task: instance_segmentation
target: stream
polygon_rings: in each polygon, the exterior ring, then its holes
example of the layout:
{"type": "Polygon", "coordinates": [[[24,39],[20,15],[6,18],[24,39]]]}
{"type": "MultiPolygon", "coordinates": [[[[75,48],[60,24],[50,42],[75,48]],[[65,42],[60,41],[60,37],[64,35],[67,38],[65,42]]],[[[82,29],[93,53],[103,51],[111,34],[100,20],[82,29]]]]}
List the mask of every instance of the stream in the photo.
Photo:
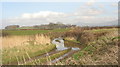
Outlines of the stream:
{"type": "Polygon", "coordinates": [[[59,37],[60,38],[55,38],[52,42],[52,44],[55,44],[58,52],[59,51],[60,51],[68,49],[72,48],[70,49],[72,50],[58,58],[51,61],[51,63],[56,63],[56,62],[65,58],[71,56],[71,55],[81,49],[77,47],[65,46],[63,38],[59,37]]]}
{"type": "MultiPolygon", "coordinates": [[[[72,49],[70,51],[63,55],[49,62],[44,63],[47,64],[52,63],[52,64],[56,63],[56,62],[68,57],[71,56],[71,55],[79,50],[80,50],[80,46],[79,48],[77,44],[77,47],[72,47],[73,45],[72,46],[68,46],[70,45],[69,43],[66,47],[63,39],[64,38],[58,37],[60,38],[56,38],[52,40],[52,44],[55,44],[56,45],[56,49],[53,50],[48,53],[44,54],[40,56],[38,56],[29,60],[26,60],[26,62],[29,62],[33,60],[41,58],[47,56],[54,54],[67,49],[72,49]]],[[[20,64],[24,64],[24,62],[20,62],[20,64]]],[[[74,46],[75,46],[76,45],[74,45],[74,46]]]]}

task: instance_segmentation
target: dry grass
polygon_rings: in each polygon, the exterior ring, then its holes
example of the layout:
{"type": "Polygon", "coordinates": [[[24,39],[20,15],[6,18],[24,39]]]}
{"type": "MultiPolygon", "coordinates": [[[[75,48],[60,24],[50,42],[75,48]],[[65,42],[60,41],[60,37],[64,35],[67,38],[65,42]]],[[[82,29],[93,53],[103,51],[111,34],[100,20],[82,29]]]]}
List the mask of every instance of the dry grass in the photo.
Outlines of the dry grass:
{"type": "MultiPolygon", "coordinates": [[[[116,37],[120,36],[118,35],[118,31],[114,30],[116,31],[112,31],[106,34],[101,35],[103,36],[100,35],[98,39],[97,39],[92,42],[89,41],[88,44],[88,46],[84,49],[80,51],[79,52],[74,54],[73,56],[66,59],[60,62],[56,63],[58,65],[118,65],[118,41],[117,39],[113,40],[111,40],[115,37],[116,37]]],[[[88,35],[87,37],[89,37],[88,35]]]]}
{"type": "Polygon", "coordinates": [[[76,40],[75,37],[67,37],[64,39],[69,40],[76,40]]]}
{"type": "Polygon", "coordinates": [[[5,48],[11,48],[15,46],[23,45],[31,43],[34,44],[50,44],[50,37],[49,36],[45,36],[41,34],[42,35],[31,35],[17,36],[8,36],[0,38],[2,41],[2,47],[5,48]]]}
{"type": "Polygon", "coordinates": [[[19,64],[21,62],[25,62],[26,60],[30,60],[35,57],[39,56],[46,53],[47,52],[51,51],[51,50],[55,49],[55,45],[51,44],[47,45],[27,45],[17,46],[13,48],[5,49],[3,49],[2,54],[3,58],[2,56],[2,63],[5,64],[19,64]]]}
{"type": "Polygon", "coordinates": [[[2,44],[1,46],[2,42],[2,37],[0,37],[0,65],[2,65],[2,44]]]}
{"type": "Polygon", "coordinates": [[[2,37],[0,37],[0,50],[2,47],[2,37]]]}
{"type": "MultiPolygon", "coordinates": [[[[80,28],[76,28],[70,31],[59,33],[58,32],[53,34],[54,33],[50,33],[48,37],[48,35],[40,34],[35,35],[15,36],[8,36],[1,38],[0,39],[2,39],[3,48],[7,48],[11,47],[12,48],[10,52],[10,50],[6,50],[4,55],[8,57],[4,57],[4,59],[14,57],[16,56],[17,57],[12,59],[15,59],[16,62],[17,60],[19,65],[19,61],[21,57],[22,57],[22,58],[25,63],[25,59],[27,56],[30,60],[32,58],[30,57],[29,56],[29,55],[34,57],[33,54],[39,55],[41,53],[45,53],[45,51],[43,50],[47,49],[45,50],[50,49],[47,51],[53,50],[49,48],[54,48],[54,46],[50,45],[49,46],[51,39],[50,41],[51,37],[55,37],[59,35],[60,36],[64,36],[66,39],[71,40],[77,40],[84,44],[87,43],[87,44],[89,43],[88,47],[89,46],[90,46],[94,47],[89,49],[90,50],[84,51],[81,53],[83,54],[82,58],[80,52],[79,54],[77,54],[81,56],[78,56],[79,60],[75,60],[74,57],[71,57],[65,60],[65,62],[60,62],[61,65],[78,65],[82,64],[87,65],[93,64],[92,65],[96,64],[94,65],[103,64],[117,64],[117,61],[116,60],[118,59],[117,55],[118,49],[115,49],[119,47],[118,46],[113,44],[116,44],[117,42],[116,40],[112,41],[111,38],[119,36],[118,35],[118,31],[113,31],[106,34],[102,33],[98,33],[94,35],[93,33],[84,33],[80,28]],[[93,37],[99,37],[104,38],[100,40],[93,37]],[[16,47],[15,46],[17,47],[13,49],[12,47],[16,47]],[[94,53],[94,51],[91,50],[93,50],[96,49],[94,53]],[[90,42],[93,41],[93,43],[90,42]],[[46,47],[45,45],[46,43],[46,47]],[[19,55],[20,53],[20,57],[19,55]],[[19,56],[20,58],[18,58],[19,56]],[[51,35],[53,36],[50,36],[51,35]],[[32,45],[29,45],[30,44],[32,45]],[[22,47],[19,47],[20,46],[22,47]],[[38,51],[39,50],[41,51],[38,51]],[[7,55],[8,54],[10,55],[7,55]],[[104,55],[101,55],[102,54],[104,55]]],[[[12,60],[7,60],[10,61],[12,60]]]]}
{"type": "Polygon", "coordinates": [[[18,61],[18,65],[22,60],[22,62],[24,61],[25,63],[26,59],[31,59],[31,57],[35,57],[39,55],[41,55],[47,52],[44,51],[50,52],[48,51],[50,51],[54,49],[55,49],[55,45],[54,45],[50,43],[51,41],[49,36],[46,36],[42,34],[37,34],[35,35],[28,35],[14,36],[16,35],[12,36],[5,36],[0,38],[2,41],[2,45],[3,49],[2,53],[3,57],[2,56],[3,60],[2,58],[4,64],[10,64],[12,63],[17,64],[18,61]]]}
{"type": "Polygon", "coordinates": [[[50,44],[51,41],[49,36],[47,36],[42,34],[40,35],[35,35],[35,41],[39,43],[40,44],[50,44]]]}

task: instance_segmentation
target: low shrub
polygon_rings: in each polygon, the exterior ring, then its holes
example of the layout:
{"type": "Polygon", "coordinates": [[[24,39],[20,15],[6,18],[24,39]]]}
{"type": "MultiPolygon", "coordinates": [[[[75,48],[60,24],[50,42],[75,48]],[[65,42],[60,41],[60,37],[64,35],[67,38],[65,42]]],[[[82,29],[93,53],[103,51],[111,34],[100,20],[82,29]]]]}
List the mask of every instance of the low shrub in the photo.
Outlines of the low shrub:
{"type": "Polygon", "coordinates": [[[4,36],[3,37],[10,35],[10,34],[6,32],[2,32],[2,35],[0,32],[0,36],[4,36]]]}
{"type": "Polygon", "coordinates": [[[95,40],[96,38],[94,34],[89,32],[85,32],[81,34],[82,35],[78,37],[77,40],[78,41],[82,44],[86,44],[90,42],[95,40]]]}

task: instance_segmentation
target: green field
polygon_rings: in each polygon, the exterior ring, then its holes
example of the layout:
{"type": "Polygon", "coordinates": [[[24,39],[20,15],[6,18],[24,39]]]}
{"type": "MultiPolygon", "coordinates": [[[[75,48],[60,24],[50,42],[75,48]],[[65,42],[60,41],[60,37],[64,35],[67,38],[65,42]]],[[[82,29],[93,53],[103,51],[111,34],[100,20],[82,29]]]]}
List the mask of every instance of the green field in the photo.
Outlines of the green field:
{"type": "Polygon", "coordinates": [[[62,32],[70,30],[71,29],[55,29],[53,30],[2,30],[3,33],[8,33],[10,35],[30,35],[42,33],[55,32],[62,32]]]}

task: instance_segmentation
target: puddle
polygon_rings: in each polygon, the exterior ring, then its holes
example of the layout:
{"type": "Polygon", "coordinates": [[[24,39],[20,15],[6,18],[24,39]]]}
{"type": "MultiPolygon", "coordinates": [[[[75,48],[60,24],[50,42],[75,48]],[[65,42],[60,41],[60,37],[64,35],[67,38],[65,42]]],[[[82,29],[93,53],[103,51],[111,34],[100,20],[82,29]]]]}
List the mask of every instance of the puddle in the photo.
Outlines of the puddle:
{"type": "Polygon", "coordinates": [[[81,49],[76,47],[72,46],[74,47],[70,46],[66,46],[64,45],[64,41],[60,36],[59,38],[55,38],[52,42],[54,44],[55,44],[58,51],[65,50],[71,48],[73,49],[71,50],[79,50],[81,49]]]}
{"type": "Polygon", "coordinates": [[[80,50],[80,48],[72,48],[72,50],[80,50]]]}

